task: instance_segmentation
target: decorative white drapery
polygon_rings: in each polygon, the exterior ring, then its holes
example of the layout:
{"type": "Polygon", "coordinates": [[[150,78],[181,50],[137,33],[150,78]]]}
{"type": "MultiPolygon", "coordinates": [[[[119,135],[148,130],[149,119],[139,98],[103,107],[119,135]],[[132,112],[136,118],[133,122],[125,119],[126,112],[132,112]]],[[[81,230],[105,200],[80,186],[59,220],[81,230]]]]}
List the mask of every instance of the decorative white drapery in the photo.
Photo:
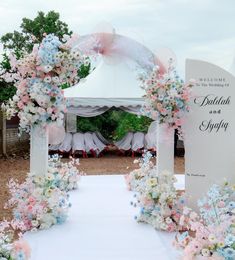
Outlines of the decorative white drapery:
{"type": "MultiPolygon", "coordinates": [[[[76,107],[70,107],[68,108],[68,112],[66,115],[66,121],[65,119],[66,125],[66,131],[68,132],[72,132],[72,133],[76,132],[77,128],[77,116],[84,117],[94,117],[102,114],[109,110],[109,109],[113,107],[114,106],[110,107],[105,106],[103,107],[97,106],[93,107],[89,106],[80,106],[76,107]]],[[[132,107],[127,107],[121,106],[120,109],[129,113],[140,115],[140,106],[132,107]]]]}
{"type": "Polygon", "coordinates": [[[144,146],[145,134],[142,132],[136,132],[135,134],[134,132],[132,143],[132,150],[134,151],[138,151],[140,149],[144,148],[144,146]]]}

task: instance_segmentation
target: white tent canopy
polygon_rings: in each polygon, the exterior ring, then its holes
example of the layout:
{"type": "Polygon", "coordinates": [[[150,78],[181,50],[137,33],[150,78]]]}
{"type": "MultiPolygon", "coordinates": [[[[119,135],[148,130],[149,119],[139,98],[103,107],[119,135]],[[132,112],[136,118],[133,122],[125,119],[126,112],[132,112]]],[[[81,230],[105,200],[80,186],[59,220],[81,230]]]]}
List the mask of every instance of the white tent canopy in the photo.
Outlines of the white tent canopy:
{"type": "Polygon", "coordinates": [[[64,94],[67,99],[68,105],[68,113],[70,113],[86,117],[100,115],[112,107],[118,107],[132,113],[138,113],[143,101],[144,90],[139,87],[139,83],[134,73],[128,65],[128,60],[123,58],[121,59],[103,58],[102,60],[91,74],[85,80],[74,86],[64,90],[64,94]]]}

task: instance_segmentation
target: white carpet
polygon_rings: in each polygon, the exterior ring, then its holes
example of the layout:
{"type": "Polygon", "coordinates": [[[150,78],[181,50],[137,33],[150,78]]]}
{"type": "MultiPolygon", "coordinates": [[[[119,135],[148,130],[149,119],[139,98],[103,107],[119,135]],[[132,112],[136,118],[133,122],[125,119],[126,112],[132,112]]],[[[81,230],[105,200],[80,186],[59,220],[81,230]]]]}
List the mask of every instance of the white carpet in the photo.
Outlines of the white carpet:
{"type": "MultiPolygon", "coordinates": [[[[27,233],[25,237],[31,245],[32,251],[32,260],[173,260],[178,259],[178,252],[171,246],[174,235],[162,232],[155,231],[151,226],[144,224],[139,224],[134,220],[135,210],[129,205],[134,193],[127,191],[123,176],[114,175],[116,176],[87,176],[82,178],[79,190],[71,193],[71,198],[72,206],[67,223],[60,226],[55,226],[48,230],[42,231],[35,233],[27,233]]],[[[179,180],[176,188],[183,188],[184,184],[184,176],[177,176],[179,180]]]]}

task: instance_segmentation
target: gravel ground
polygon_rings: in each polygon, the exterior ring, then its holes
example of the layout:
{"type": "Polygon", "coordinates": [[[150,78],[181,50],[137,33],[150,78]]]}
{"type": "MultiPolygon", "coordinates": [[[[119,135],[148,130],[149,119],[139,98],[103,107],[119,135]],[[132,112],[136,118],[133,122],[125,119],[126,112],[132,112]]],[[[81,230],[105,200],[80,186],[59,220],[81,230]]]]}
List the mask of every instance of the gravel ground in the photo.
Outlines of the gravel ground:
{"type": "MultiPolygon", "coordinates": [[[[101,158],[94,158],[80,159],[80,163],[79,170],[84,171],[87,175],[104,174],[121,174],[128,173],[139,166],[133,163],[134,159],[130,157],[110,156],[106,156],[101,158]]],[[[24,180],[27,172],[29,171],[29,159],[19,158],[9,158],[7,159],[0,159],[0,219],[7,218],[9,219],[11,215],[10,211],[4,209],[4,205],[8,198],[8,190],[7,185],[8,181],[12,178],[18,179],[20,182],[24,180]]],[[[184,158],[180,157],[175,157],[175,172],[184,174],[184,158]]]]}

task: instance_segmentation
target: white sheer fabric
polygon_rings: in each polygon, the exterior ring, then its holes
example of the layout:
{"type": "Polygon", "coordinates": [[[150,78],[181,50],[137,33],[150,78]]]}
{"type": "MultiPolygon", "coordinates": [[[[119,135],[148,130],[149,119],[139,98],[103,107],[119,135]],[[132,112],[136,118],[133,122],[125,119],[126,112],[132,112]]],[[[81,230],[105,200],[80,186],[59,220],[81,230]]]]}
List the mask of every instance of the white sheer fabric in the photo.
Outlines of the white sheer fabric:
{"type": "Polygon", "coordinates": [[[149,149],[153,149],[156,150],[157,140],[157,123],[158,122],[154,121],[150,124],[147,134],[145,136],[145,148],[149,150],[149,149]]]}
{"type": "Polygon", "coordinates": [[[96,132],[96,134],[100,141],[106,145],[110,144],[109,143],[109,142],[100,132],[96,132]]]}
{"type": "Polygon", "coordinates": [[[71,150],[72,146],[72,139],[73,137],[71,133],[66,133],[64,141],[62,142],[59,148],[60,151],[63,152],[69,152],[71,150]]]}
{"type": "Polygon", "coordinates": [[[145,134],[142,132],[138,132],[134,133],[132,141],[132,147],[131,147],[133,151],[137,151],[138,150],[144,148],[144,146],[145,134]]]}
{"type": "Polygon", "coordinates": [[[66,116],[66,121],[65,119],[66,125],[66,132],[76,133],[77,129],[77,115],[72,113],[67,113],[66,116]]]}
{"type": "Polygon", "coordinates": [[[145,149],[149,150],[154,149],[152,150],[156,150],[156,138],[157,140],[156,136],[154,137],[150,135],[147,133],[145,136],[145,149]]]}
{"type": "Polygon", "coordinates": [[[87,150],[85,148],[85,141],[84,134],[82,133],[75,133],[73,136],[72,146],[72,150],[73,152],[78,151],[83,151],[87,150]]]}
{"type": "Polygon", "coordinates": [[[99,153],[103,151],[105,149],[106,145],[100,140],[95,132],[93,134],[92,132],[93,140],[98,149],[98,151],[99,153]]]}
{"type": "Polygon", "coordinates": [[[124,136],[124,138],[116,142],[115,141],[115,145],[119,148],[117,149],[124,150],[126,151],[131,149],[131,145],[133,137],[133,133],[131,132],[130,132],[125,135],[127,136],[124,136]]]}
{"type": "Polygon", "coordinates": [[[84,134],[85,144],[85,148],[86,152],[91,152],[89,151],[94,150],[96,152],[98,152],[98,148],[96,144],[94,143],[93,136],[91,132],[87,132],[84,134]]]}

